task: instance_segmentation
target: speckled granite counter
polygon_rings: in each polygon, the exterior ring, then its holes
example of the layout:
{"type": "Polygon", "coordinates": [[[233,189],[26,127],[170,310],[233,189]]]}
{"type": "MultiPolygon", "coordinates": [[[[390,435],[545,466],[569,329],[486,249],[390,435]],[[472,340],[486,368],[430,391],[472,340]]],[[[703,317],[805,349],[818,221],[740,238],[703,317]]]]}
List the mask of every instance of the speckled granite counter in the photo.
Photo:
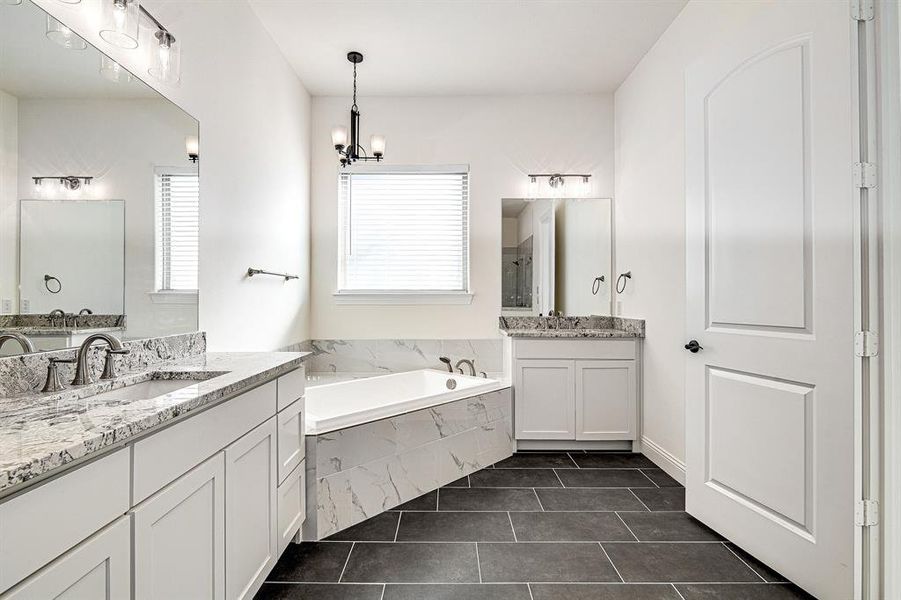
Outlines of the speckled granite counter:
{"type": "Polygon", "coordinates": [[[102,450],[121,445],[162,425],[214,404],[251,386],[274,378],[300,366],[308,353],[203,353],[151,364],[110,381],[105,381],[52,394],[28,392],[0,399],[0,496],[8,495],[33,480],[47,476],[102,450]],[[140,400],[102,399],[93,395],[151,379],[204,379],[188,386],[155,398],[140,400]]]}
{"type": "Polygon", "coordinates": [[[509,337],[529,338],[643,338],[645,334],[645,320],[619,317],[602,316],[534,317],[503,316],[499,318],[500,331],[509,337]]]}
{"type": "Polygon", "coordinates": [[[124,327],[67,327],[33,326],[20,326],[16,327],[0,327],[0,333],[9,332],[19,333],[28,336],[57,336],[90,335],[96,333],[117,332],[124,331],[124,327]]]}

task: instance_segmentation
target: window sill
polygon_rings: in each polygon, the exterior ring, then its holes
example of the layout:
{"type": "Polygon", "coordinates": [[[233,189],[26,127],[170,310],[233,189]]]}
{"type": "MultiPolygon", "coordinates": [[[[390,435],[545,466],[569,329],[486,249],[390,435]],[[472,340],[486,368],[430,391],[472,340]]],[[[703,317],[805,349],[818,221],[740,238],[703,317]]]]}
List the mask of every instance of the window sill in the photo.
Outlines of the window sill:
{"type": "Polygon", "coordinates": [[[198,291],[156,291],[147,293],[154,304],[173,304],[194,305],[198,304],[198,291]]]}
{"type": "Polygon", "coordinates": [[[363,305],[467,305],[472,303],[473,294],[466,292],[399,292],[339,291],[332,294],[336,304],[363,305]]]}

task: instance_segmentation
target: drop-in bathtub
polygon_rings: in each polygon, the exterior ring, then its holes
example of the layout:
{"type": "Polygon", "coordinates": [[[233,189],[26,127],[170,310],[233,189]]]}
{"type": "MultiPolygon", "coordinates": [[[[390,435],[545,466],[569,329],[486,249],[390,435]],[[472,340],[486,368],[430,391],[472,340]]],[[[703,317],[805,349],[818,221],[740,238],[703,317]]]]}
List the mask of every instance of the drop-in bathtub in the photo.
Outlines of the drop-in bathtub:
{"type": "Polygon", "coordinates": [[[509,384],[499,380],[465,376],[436,370],[420,370],[306,387],[305,400],[306,422],[307,517],[303,535],[304,540],[318,540],[429,492],[507,457],[513,453],[512,402],[509,384]]]}

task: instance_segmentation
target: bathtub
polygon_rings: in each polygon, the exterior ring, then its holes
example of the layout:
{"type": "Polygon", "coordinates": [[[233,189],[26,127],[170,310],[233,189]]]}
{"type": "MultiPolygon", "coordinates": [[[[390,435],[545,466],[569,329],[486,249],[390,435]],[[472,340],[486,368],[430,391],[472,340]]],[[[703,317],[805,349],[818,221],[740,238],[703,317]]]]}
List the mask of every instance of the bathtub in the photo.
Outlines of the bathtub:
{"type": "Polygon", "coordinates": [[[508,457],[513,453],[512,398],[509,383],[500,380],[465,376],[438,370],[420,370],[339,382],[308,386],[305,393],[306,427],[306,498],[307,514],[302,536],[307,541],[320,540],[508,457]]]}
{"type": "Polygon", "coordinates": [[[307,388],[305,398],[306,420],[306,435],[317,435],[442,404],[507,387],[498,380],[467,376],[437,370],[426,369],[313,386],[307,388]]]}

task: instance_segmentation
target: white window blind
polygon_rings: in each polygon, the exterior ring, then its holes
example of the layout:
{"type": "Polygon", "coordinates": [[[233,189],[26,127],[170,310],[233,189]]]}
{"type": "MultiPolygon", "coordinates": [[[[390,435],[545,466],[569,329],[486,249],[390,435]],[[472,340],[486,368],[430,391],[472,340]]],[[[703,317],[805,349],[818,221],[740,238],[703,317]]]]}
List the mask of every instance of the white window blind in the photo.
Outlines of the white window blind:
{"type": "Polygon", "coordinates": [[[157,291],[196,291],[198,287],[199,253],[199,179],[197,173],[178,169],[157,168],[156,173],[156,243],[157,291]]]}
{"type": "Polygon", "coordinates": [[[468,172],[461,168],[452,170],[350,172],[341,173],[339,183],[342,231],[339,258],[339,292],[425,292],[468,293],[469,242],[468,237],[468,172]]]}

